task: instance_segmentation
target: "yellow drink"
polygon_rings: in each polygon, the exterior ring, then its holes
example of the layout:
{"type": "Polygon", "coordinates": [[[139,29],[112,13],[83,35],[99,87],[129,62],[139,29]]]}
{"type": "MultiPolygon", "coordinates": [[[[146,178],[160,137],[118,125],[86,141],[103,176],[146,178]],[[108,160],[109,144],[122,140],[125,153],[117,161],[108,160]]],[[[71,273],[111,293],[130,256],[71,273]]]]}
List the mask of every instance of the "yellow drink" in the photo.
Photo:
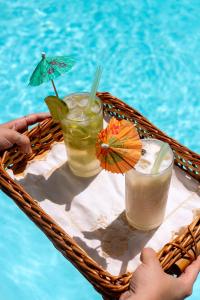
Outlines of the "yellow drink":
{"type": "Polygon", "coordinates": [[[65,145],[66,145],[69,166],[72,172],[76,175],[82,177],[88,177],[93,176],[100,172],[101,170],[99,161],[96,157],[96,150],[95,146],[98,132],[103,129],[103,118],[102,107],[100,99],[96,97],[93,102],[90,108],[88,105],[89,93],[81,93],[79,94],[72,94],[68,96],[63,99],[68,105],[69,111],[65,119],[62,120],[61,124],[63,132],[65,145]]]}

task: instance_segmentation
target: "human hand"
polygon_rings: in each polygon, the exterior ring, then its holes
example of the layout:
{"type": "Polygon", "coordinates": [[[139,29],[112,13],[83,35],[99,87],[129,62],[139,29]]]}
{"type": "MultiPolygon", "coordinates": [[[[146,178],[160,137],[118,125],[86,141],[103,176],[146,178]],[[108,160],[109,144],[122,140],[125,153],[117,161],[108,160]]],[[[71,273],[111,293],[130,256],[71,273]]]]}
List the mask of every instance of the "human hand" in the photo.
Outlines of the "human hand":
{"type": "Polygon", "coordinates": [[[120,300],[182,300],[186,297],[192,294],[192,288],[195,281],[200,271],[200,255],[191,265],[187,267],[184,273],[178,278],[172,276],[167,274],[163,271],[157,258],[154,250],[150,248],[144,248],[141,254],[141,264],[136,270],[133,274],[130,284],[130,290],[121,295],[120,300]]]}
{"type": "Polygon", "coordinates": [[[26,136],[20,133],[28,129],[28,126],[40,122],[49,117],[50,117],[50,113],[39,113],[35,114],[31,114],[17,119],[0,125],[0,151],[5,150],[10,148],[15,144],[17,144],[20,148],[23,153],[28,153],[28,154],[32,153],[30,142],[29,138],[26,136]]]}

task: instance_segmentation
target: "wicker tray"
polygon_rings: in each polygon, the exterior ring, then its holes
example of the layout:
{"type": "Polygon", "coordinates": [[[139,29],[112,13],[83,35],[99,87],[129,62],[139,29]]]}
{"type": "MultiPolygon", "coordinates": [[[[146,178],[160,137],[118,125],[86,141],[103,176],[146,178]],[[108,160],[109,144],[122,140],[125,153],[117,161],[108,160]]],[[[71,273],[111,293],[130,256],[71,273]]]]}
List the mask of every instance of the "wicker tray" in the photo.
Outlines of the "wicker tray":
{"type": "MultiPolygon", "coordinates": [[[[43,154],[48,151],[52,143],[62,141],[62,133],[58,124],[53,123],[51,119],[48,119],[24,134],[28,135],[31,141],[33,152],[31,156],[27,157],[20,154],[15,147],[1,154],[0,179],[0,185],[2,190],[13,199],[16,203],[28,216],[48,237],[59,251],[92,283],[96,290],[102,294],[105,299],[119,299],[120,294],[128,289],[130,279],[132,274],[128,273],[118,276],[113,276],[106,271],[87,255],[87,253],[59,226],[56,223],[40,206],[37,201],[30,196],[23,188],[10,177],[6,171],[8,169],[12,169],[14,173],[18,173],[24,170],[28,161],[30,161],[35,157],[43,154]]],[[[167,136],[153,125],[139,113],[118,99],[107,93],[99,93],[98,95],[102,100],[104,108],[104,113],[120,119],[124,118],[134,122],[141,137],[154,137],[169,143],[174,151],[175,159],[175,163],[184,171],[200,182],[200,156],[180,144],[167,136]]],[[[177,268],[182,271],[197,255],[200,249],[200,217],[197,217],[191,225],[174,240],[165,245],[158,255],[161,265],[165,271],[171,272],[177,268]]]]}

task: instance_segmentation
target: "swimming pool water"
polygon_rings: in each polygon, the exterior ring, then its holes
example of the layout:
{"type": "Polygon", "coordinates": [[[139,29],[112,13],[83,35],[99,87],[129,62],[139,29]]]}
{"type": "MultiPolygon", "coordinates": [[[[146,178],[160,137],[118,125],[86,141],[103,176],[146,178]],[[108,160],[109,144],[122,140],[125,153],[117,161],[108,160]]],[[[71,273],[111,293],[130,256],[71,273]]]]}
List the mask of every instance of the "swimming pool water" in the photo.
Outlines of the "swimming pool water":
{"type": "MultiPolygon", "coordinates": [[[[90,1],[72,0],[46,1],[0,0],[0,84],[1,88],[0,99],[0,123],[5,121],[34,112],[46,110],[43,100],[45,96],[52,93],[51,85],[47,83],[37,88],[27,87],[29,77],[39,59],[42,51],[50,55],[76,54],[78,60],[75,69],[55,81],[61,97],[75,91],[90,90],[91,80],[97,63],[101,63],[104,67],[100,90],[110,92],[136,108],[160,128],[196,152],[200,152],[199,128],[200,100],[200,58],[199,54],[200,46],[200,6],[198,0],[139,0],[96,0],[90,1]]],[[[102,299],[91,286],[55,249],[48,240],[23,214],[8,197],[1,193],[0,210],[0,284],[1,288],[0,299],[5,300],[31,299],[29,300],[102,299]]],[[[194,291],[190,299],[198,300],[200,291],[200,277],[195,285],[194,291]]]]}

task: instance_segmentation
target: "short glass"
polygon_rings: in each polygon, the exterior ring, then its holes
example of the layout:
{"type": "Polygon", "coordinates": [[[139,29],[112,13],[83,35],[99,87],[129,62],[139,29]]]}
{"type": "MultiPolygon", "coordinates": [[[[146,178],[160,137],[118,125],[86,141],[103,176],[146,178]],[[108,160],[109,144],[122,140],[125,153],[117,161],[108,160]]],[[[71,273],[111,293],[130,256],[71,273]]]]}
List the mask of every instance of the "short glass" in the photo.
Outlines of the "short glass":
{"type": "Polygon", "coordinates": [[[89,93],[78,93],[67,96],[63,99],[67,104],[69,108],[69,112],[66,117],[61,123],[65,143],[68,157],[68,163],[70,168],[74,175],[82,177],[90,177],[95,175],[101,171],[100,163],[96,156],[96,150],[95,146],[98,132],[102,130],[103,126],[103,118],[102,105],[100,100],[97,96],[93,101],[93,103],[90,108],[88,105],[89,101],[89,93]]]}
{"type": "Polygon", "coordinates": [[[164,159],[161,164],[159,171],[155,174],[151,174],[151,170],[153,166],[156,156],[163,143],[164,142],[154,139],[145,139],[141,141],[144,154],[136,165],[135,168],[126,173],[125,178],[125,191],[126,213],[128,223],[135,228],[141,230],[151,230],[159,226],[163,222],[167,201],[169,188],[171,179],[174,157],[170,146],[168,146],[168,151],[164,159]]]}

